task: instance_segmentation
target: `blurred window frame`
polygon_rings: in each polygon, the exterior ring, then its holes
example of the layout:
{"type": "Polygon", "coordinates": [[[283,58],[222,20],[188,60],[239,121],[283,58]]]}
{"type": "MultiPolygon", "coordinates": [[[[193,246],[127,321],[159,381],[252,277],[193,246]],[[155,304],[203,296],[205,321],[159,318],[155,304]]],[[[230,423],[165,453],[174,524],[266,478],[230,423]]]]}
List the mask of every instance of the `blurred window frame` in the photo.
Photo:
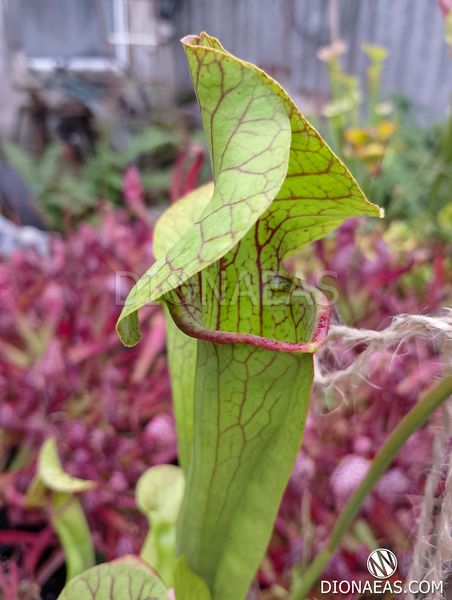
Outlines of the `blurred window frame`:
{"type": "Polygon", "coordinates": [[[35,56],[27,54],[23,40],[23,28],[21,24],[21,8],[19,0],[1,0],[2,4],[6,45],[12,57],[21,55],[27,68],[34,73],[49,73],[62,68],[66,71],[77,73],[114,73],[118,74],[124,71],[129,64],[129,51],[126,43],[122,44],[112,44],[108,41],[112,33],[127,38],[129,23],[127,5],[127,0],[108,0],[104,2],[100,0],[93,0],[93,6],[96,10],[99,21],[99,29],[103,29],[103,35],[104,39],[100,39],[100,44],[110,48],[112,56],[108,56],[107,51],[104,55],[100,53],[92,56],[77,56],[75,52],[73,56],[63,58],[56,56],[35,56]],[[107,16],[111,18],[113,31],[109,31],[105,26],[107,16]],[[110,15],[105,14],[106,6],[111,9],[110,15]]]}

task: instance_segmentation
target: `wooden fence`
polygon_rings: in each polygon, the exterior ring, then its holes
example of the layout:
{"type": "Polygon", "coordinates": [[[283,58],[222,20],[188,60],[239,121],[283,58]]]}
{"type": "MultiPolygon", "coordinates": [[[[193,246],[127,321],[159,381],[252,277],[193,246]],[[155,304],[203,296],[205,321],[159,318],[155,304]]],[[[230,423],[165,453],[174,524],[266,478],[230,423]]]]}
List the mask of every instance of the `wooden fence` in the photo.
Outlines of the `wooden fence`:
{"type": "MultiPolygon", "coordinates": [[[[204,30],[218,37],[226,48],[241,57],[258,64],[287,86],[290,92],[306,97],[326,94],[328,89],[326,67],[316,56],[319,48],[328,44],[330,38],[328,0],[181,0],[176,26],[179,37],[204,30]]],[[[420,120],[430,120],[444,117],[451,100],[452,62],[444,39],[443,22],[436,0],[338,0],[340,32],[341,38],[347,43],[349,50],[343,59],[347,71],[364,78],[367,58],[361,49],[363,42],[385,46],[389,51],[383,74],[383,92],[388,95],[398,91],[413,100],[420,120]]],[[[180,88],[188,87],[189,83],[183,52],[176,50],[176,72],[180,88]]]]}

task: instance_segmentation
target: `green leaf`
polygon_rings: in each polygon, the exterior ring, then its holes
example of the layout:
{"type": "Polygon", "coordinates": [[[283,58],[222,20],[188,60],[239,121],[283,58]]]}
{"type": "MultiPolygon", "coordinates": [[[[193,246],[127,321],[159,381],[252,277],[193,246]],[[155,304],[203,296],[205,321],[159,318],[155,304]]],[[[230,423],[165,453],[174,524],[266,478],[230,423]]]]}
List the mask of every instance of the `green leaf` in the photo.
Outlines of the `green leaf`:
{"type": "Polygon", "coordinates": [[[186,473],[188,467],[193,434],[193,415],[195,378],[197,355],[197,340],[183,333],[174,322],[169,312],[165,307],[168,364],[171,380],[172,393],[174,412],[178,437],[178,450],[179,462],[186,473]]]}
{"type": "Polygon", "coordinates": [[[219,61],[214,53],[205,53],[202,47],[186,45],[187,55],[199,84],[197,92],[204,109],[202,114],[208,142],[213,149],[212,168],[215,180],[214,192],[202,215],[167,253],[165,257],[155,263],[131,291],[118,323],[119,334],[126,345],[134,345],[140,337],[136,312],[141,306],[159,298],[226,254],[245,234],[261,214],[270,204],[280,188],[285,176],[290,147],[290,125],[280,99],[269,86],[267,76],[255,67],[244,68],[230,55],[221,52],[219,61]],[[256,161],[247,162],[248,170],[241,166],[250,150],[256,155],[256,161]],[[212,88],[210,72],[216,85],[212,88]],[[200,61],[204,68],[196,71],[200,61]]]}
{"type": "Polygon", "coordinates": [[[7,162],[13,167],[18,170],[24,179],[28,181],[33,181],[37,175],[37,170],[32,157],[25,153],[21,147],[11,142],[3,142],[2,147],[3,153],[7,162]]]}
{"type": "Polygon", "coordinates": [[[90,568],[95,564],[95,554],[90,531],[83,509],[79,500],[70,494],[62,493],[54,493],[52,496],[52,514],[51,512],[52,523],[65,554],[66,568],[66,575],[67,581],[72,580],[76,576],[90,568]]]}
{"type": "Polygon", "coordinates": [[[243,600],[268,544],[281,496],[289,478],[303,434],[312,377],[312,357],[308,354],[292,354],[267,350],[242,344],[218,346],[200,341],[198,351],[198,372],[195,398],[194,444],[187,485],[179,526],[179,552],[185,555],[192,569],[205,579],[214,599],[243,600]]]}
{"type": "Polygon", "coordinates": [[[346,168],[303,117],[290,98],[278,84],[255,66],[240,60],[227,53],[215,39],[204,34],[185,38],[183,42],[199,102],[205,131],[210,150],[215,184],[213,195],[200,217],[168,251],[165,256],[156,262],[131,291],[118,322],[118,331],[124,344],[133,346],[140,338],[137,310],[183,284],[189,278],[221,258],[239,242],[263,213],[262,228],[269,233],[276,227],[270,246],[284,256],[293,253],[302,245],[319,238],[351,216],[367,215],[380,216],[380,208],[368,202],[346,168]]]}
{"type": "MultiPolygon", "coordinates": [[[[173,402],[178,435],[179,462],[185,470],[188,465],[193,429],[193,412],[194,390],[197,349],[197,340],[186,335],[176,326],[166,310],[167,318],[167,347],[169,367],[171,377],[173,402]]],[[[163,258],[173,245],[185,234],[205,208],[213,193],[213,183],[208,183],[171,206],[157,222],[154,232],[154,254],[157,259],[163,258]]]]}
{"type": "Polygon", "coordinates": [[[452,46],[452,11],[449,11],[446,17],[445,18],[444,35],[446,42],[449,46],[452,46]]]}
{"type": "Polygon", "coordinates": [[[178,559],[174,572],[176,599],[179,600],[211,600],[211,596],[207,586],[203,580],[191,570],[185,558],[183,556],[178,559]]]}
{"type": "Polygon", "coordinates": [[[164,585],[153,571],[144,563],[134,556],[127,556],[109,563],[99,565],[88,570],[75,578],[65,587],[57,600],[168,600],[168,594],[164,585]]]}
{"type": "Polygon", "coordinates": [[[175,547],[176,543],[176,523],[179,512],[184,490],[184,479],[181,469],[172,465],[160,465],[148,469],[140,478],[137,484],[136,493],[137,505],[141,512],[147,516],[149,522],[150,530],[144,543],[140,557],[155,568],[168,586],[172,586],[172,573],[174,568],[176,557],[175,547]]]}
{"type": "Polygon", "coordinates": [[[55,438],[50,438],[42,445],[38,459],[37,472],[27,492],[26,499],[26,505],[31,506],[46,507],[49,511],[52,523],[64,552],[66,562],[67,582],[95,564],[95,554],[89,527],[81,504],[74,494],[92,489],[97,483],[93,481],[83,480],[72,476],[64,471],[59,458],[55,438]]]}
{"type": "Polygon", "coordinates": [[[49,489],[56,492],[62,492],[70,494],[86,491],[92,489],[96,486],[96,482],[87,480],[83,480],[66,473],[63,469],[59,459],[55,438],[49,438],[43,445],[40,451],[38,462],[38,475],[40,479],[45,485],[49,489]]]}
{"type": "Polygon", "coordinates": [[[123,342],[132,346],[140,337],[136,311],[144,304],[161,299],[173,321],[169,326],[169,347],[177,423],[187,484],[178,527],[178,553],[184,556],[191,570],[205,581],[214,600],[243,600],[268,544],[274,519],[302,439],[313,375],[312,354],[325,339],[330,308],[321,294],[284,269],[283,260],[302,246],[323,236],[351,216],[380,214],[379,208],[367,201],[352,176],[301,114],[282,88],[258,68],[228,54],[215,39],[205,34],[183,40],[210,150],[215,185],[194,191],[167,212],[157,227],[155,242],[157,261],[132,291],[117,325],[123,342]]]}
{"type": "Polygon", "coordinates": [[[127,149],[122,152],[120,156],[120,163],[123,168],[132,162],[135,162],[140,156],[144,154],[148,155],[166,146],[173,146],[177,147],[180,143],[180,136],[178,131],[167,129],[162,127],[152,126],[137,132],[131,139],[127,149]]]}

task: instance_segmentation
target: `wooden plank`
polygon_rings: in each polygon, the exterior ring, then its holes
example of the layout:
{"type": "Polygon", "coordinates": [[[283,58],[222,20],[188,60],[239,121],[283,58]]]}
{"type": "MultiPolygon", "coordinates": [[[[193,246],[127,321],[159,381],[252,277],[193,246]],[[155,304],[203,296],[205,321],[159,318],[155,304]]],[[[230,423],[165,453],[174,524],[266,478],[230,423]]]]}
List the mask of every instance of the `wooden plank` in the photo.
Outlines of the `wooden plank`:
{"type": "MultiPolygon", "coordinates": [[[[316,58],[318,49],[329,42],[328,1],[322,0],[184,0],[184,18],[177,24],[185,29],[177,33],[197,32],[203,29],[219,37],[227,49],[244,58],[269,68],[291,91],[323,94],[328,91],[327,67],[316,58]]],[[[428,114],[430,118],[439,118],[445,115],[450,93],[451,65],[443,35],[443,21],[436,2],[432,0],[340,0],[341,34],[349,46],[349,52],[344,60],[347,70],[364,80],[368,61],[361,48],[363,41],[386,46],[390,52],[383,72],[382,85],[385,95],[400,92],[409,96],[415,104],[424,107],[418,114],[428,114]]]]}

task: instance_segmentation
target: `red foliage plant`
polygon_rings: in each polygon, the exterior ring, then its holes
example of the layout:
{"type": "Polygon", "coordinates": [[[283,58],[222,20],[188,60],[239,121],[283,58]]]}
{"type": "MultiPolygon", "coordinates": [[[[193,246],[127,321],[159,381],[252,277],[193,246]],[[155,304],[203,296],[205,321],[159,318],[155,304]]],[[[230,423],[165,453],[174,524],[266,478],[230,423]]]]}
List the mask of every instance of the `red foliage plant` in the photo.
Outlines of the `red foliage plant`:
{"type": "Polygon", "coordinates": [[[5,531],[0,531],[0,548],[8,557],[13,551],[22,569],[21,577],[30,580],[43,580],[43,556],[56,545],[43,512],[24,508],[24,495],[34,472],[35,460],[42,441],[55,435],[66,471],[77,476],[98,481],[97,489],[85,494],[82,499],[93,533],[96,548],[107,560],[139,550],[146,527],[144,521],[136,510],[133,492],[138,477],[149,465],[174,461],[178,452],[170,403],[170,389],[164,352],[165,327],[159,308],[150,306],[145,317],[147,333],[141,345],[134,350],[124,351],[113,329],[121,308],[119,300],[124,297],[133,282],[131,274],[140,275],[152,259],[152,230],[141,221],[130,222],[124,213],[103,212],[100,228],[83,225],[65,240],[53,238],[48,258],[39,257],[33,252],[17,252],[7,259],[0,259],[0,383],[3,474],[0,487],[5,531]]]}
{"type": "MultiPolygon", "coordinates": [[[[137,479],[149,465],[177,461],[177,445],[171,409],[171,395],[164,351],[164,326],[159,307],[149,306],[144,316],[146,333],[142,343],[133,349],[123,350],[113,328],[133,278],[124,274],[141,274],[152,260],[152,229],[140,219],[132,222],[123,212],[103,211],[99,227],[83,225],[65,240],[53,238],[48,258],[39,257],[33,252],[17,252],[8,259],[0,259],[0,420],[3,468],[0,481],[3,527],[0,533],[0,551],[15,560],[0,572],[0,588],[12,590],[18,581],[42,584],[64,560],[44,512],[24,507],[24,496],[35,469],[35,458],[44,439],[55,436],[65,469],[76,476],[97,481],[98,488],[81,496],[97,550],[105,561],[139,550],[147,525],[135,506],[134,489],[137,479]]],[[[433,350],[425,345],[409,344],[395,357],[392,352],[377,354],[370,382],[356,388],[356,396],[329,413],[318,401],[314,403],[308,423],[304,445],[280,510],[267,560],[260,573],[261,584],[288,583],[288,575],[295,565],[308,561],[324,542],[345,499],[356,486],[385,437],[441,368],[433,350]]],[[[315,270],[333,273],[339,294],[338,311],[353,316],[353,325],[373,328],[387,325],[391,316],[400,312],[435,311],[442,302],[444,268],[429,269],[424,286],[409,277],[432,262],[428,251],[395,254],[378,231],[366,237],[368,248],[358,247],[355,237],[356,221],[341,228],[337,235],[317,246],[315,270]]],[[[397,551],[402,570],[408,562],[410,542],[430,460],[432,428],[418,430],[370,497],[362,514],[378,542],[397,551]]],[[[365,578],[366,540],[355,531],[331,564],[324,578],[365,578]]],[[[360,349],[345,349],[338,360],[345,365],[360,349]]],[[[139,187],[133,179],[133,190],[139,199],[139,187]]]]}

